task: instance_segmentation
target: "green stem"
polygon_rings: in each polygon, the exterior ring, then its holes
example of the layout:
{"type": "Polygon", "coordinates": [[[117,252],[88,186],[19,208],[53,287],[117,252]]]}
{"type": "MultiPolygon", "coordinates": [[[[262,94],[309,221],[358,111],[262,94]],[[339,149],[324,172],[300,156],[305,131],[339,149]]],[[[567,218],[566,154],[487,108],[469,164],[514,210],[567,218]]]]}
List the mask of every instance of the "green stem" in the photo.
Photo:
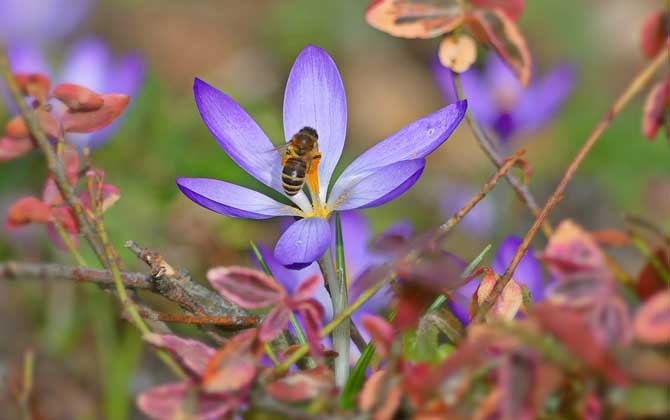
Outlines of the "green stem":
{"type": "Polygon", "coordinates": [[[342,387],[346,384],[349,373],[350,328],[350,321],[348,317],[340,318],[342,314],[346,312],[348,300],[348,288],[342,271],[338,277],[333,262],[332,253],[330,247],[318,262],[320,266],[332,299],[333,308],[333,312],[335,319],[341,318],[338,326],[334,327],[332,337],[334,349],[338,354],[335,360],[335,383],[338,387],[342,387]]]}
{"type": "Polygon", "coordinates": [[[82,255],[79,253],[71,239],[61,224],[56,221],[52,222],[60,238],[63,242],[67,248],[74,257],[79,265],[84,267],[87,266],[86,262],[82,255]]]}

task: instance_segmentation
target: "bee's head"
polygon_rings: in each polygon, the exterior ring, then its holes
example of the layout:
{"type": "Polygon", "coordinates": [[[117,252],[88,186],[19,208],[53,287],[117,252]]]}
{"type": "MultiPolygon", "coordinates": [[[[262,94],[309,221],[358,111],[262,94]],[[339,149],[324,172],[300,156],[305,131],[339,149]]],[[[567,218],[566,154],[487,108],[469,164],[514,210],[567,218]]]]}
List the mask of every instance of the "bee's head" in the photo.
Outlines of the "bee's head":
{"type": "Polygon", "coordinates": [[[318,140],[318,136],[317,132],[314,128],[306,126],[307,127],[303,127],[299,132],[301,134],[305,134],[314,138],[318,140]]]}
{"type": "Polygon", "coordinates": [[[294,144],[299,150],[299,152],[305,152],[313,149],[317,143],[318,137],[317,131],[310,127],[303,127],[294,137],[294,144]]]}

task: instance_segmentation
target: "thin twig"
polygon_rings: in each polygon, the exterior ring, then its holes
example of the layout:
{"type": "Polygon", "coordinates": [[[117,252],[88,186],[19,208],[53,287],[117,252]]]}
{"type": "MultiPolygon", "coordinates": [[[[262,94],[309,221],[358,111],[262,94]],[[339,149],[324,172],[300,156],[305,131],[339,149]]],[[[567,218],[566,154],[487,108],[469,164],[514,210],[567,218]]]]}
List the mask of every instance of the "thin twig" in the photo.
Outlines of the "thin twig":
{"type": "MultiPolygon", "coordinates": [[[[10,262],[0,263],[0,279],[35,278],[46,280],[73,280],[81,282],[86,282],[95,283],[105,287],[114,285],[112,274],[109,270],[95,269],[84,267],[79,267],[65,266],[57,264],[10,262]]],[[[121,272],[120,274],[125,287],[137,289],[153,290],[152,279],[150,275],[142,273],[128,272],[121,272]]]]}
{"type": "Polygon", "coordinates": [[[257,327],[261,320],[261,317],[251,315],[246,317],[240,317],[234,318],[227,316],[197,316],[177,314],[173,314],[158,312],[154,311],[150,313],[141,310],[140,313],[145,319],[156,320],[171,323],[178,323],[200,325],[215,325],[233,331],[257,327]]]}
{"type": "Polygon", "coordinates": [[[477,312],[473,318],[473,322],[481,322],[492,307],[507,284],[529,246],[531,241],[545,220],[551,210],[560,200],[567,185],[588,153],[614,119],[629,102],[646,84],[665,60],[669,51],[663,50],[658,56],[636,75],[620,96],[616,100],[604,116],[598,122],[568,167],[564,175],[547,201],[544,207],[527,233],[512,260],[503,275],[499,277],[492,291],[478,308],[477,312]]]}
{"type": "MultiPolygon", "coordinates": [[[[467,109],[465,118],[477,142],[486,155],[498,169],[504,164],[504,159],[497,150],[494,142],[487,133],[483,130],[474,117],[470,109],[467,109]]],[[[506,173],[505,178],[521,200],[535,217],[539,215],[540,209],[535,198],[527,186],[520,180],[511,173],[506,173]]],[[[452,73],[456,94],[458,99],[464,99],[463,91],[460,79],[458,73],[452,73]]],[[[553,229],[547,220],[542,225],[543,232],[548,239],[551,236],[553,229]]]]}

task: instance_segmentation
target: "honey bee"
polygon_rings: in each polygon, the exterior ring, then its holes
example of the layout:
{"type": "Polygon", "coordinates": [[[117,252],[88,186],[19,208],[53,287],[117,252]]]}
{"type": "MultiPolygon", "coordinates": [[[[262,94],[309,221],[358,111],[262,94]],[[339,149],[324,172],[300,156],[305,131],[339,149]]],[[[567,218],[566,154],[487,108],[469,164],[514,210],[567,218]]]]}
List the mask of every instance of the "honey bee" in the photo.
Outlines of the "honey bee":
{"type": "Polygon", "coordinates": [[[281,174],[282,186],[285,193],[290,196],[296,195],[303,187],[305,182],[306,176],[309,172],[315,159],[320,159],[321,155],[318,149],[318,135],[315,129],[308,127],[304,127],[289,140],[286,145],[282,145],[278,149],[282,155],[282,170],[281,174]]]}

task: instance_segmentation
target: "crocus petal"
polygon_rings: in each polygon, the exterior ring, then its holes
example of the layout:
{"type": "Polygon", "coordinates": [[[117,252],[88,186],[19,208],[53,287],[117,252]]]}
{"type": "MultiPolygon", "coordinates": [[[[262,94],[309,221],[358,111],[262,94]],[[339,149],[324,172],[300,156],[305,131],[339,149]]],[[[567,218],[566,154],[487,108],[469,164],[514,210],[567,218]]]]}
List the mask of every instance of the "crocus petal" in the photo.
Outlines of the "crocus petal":
{"type": "Polygon", "coordinates": [[[312,263],[322,256],[330,244],[331,240],[331,232],[330,225],[326,219],[314,217],[302,219],[292,224],[282,235],[278,241],[275,248],[274,254],[279,263],[285,266],[300,266],[312,263]]]}
{"type": "MultiPolygon", "coordinates": [[[[340,213],[347,277],[351,283],[372,265],[383,262],[382,256],[373,253],[369,251],[369,244],[371,236],[370,228],[366,218],[363,214],[357,211],[346,211],[340,213]]],[[[335,249],[335,241],[333,241],[333,249],[335,249]]],[[[335,228],[333,223],[333,233],[335,228]]]]}
{"type": "Polygon", "coordinates": [[[574,88],[576,79],[576,71],[570,64],[562,64],[556,67],[539,81],[530,86],[521,98],[516,108],[512,113],[514,118],[519,125],[519,130],[529,132],[540,128],[554,117],[571,93],[574,88]]]}
{"type": "Polygon", "coordinates": [[[347,110],[345,90],[338,70],[333,60],[324,50],[310,45],[305,48],[296,59],[288,79],[285,93],[283,110],[285,138],[288,140],[302,128],[306,126],[313,128],[317,131],[319,149],[322,154],[322,158],[318,168],[321,199],[325,201],[330,178],[341,155],[345,140],[347,119],[347,110]]]}
{"type": "MultiPolygon", "coordinates": [[[[483,238],[490,234],[495,226],[496,212],[493,199],[488,195],[470,211],[463,219],[460,226],[470,234],[479,238],[483,238]]],[[[450,217],[462,208],[478,191],[470,185],[456,182],[450,182],[448,181],[444,183],[444,195],[440,203],[441,209],[445,217],[450,217]]]]}
{"type": "MultiPolygon", "coordinates": [[[[532,300],[536,302],[543,299],[544,295],[543,274],[540,264],[533,254],[532,250],[528,250],[522,258],[513,275],[514,280],[518,283],[526,285],[530,291],[532,300]]],[[[499,247],[492,265],[493,270],[500,275],[502,275],[513,258],[522,241],[520,237],[510,236],[503,241],[499,247]]]]}
{"type": "MultiPolygon", "coordinates": [[[[351,178],[355,178],[364,173],[370,174],[373,170],[403,161],[422,159],[444,143],[463,118],[467,107],[467,101],[460,101],[443,108],[436,112],[413,122],[369,149],[352,162],[343,172],[337,181],[330,195],[334,196],[339,184],[351,182],[351,178]]],[[[328,202],[332,202],[330,196],[328,202]]]]}
{"type": "Polygon", "coordinates": [[[377,206],[385,203],[401,195],[417,181],[425,167],[425,159],[414,159],[416,160],[400,161],[374,170],[348,174],[346,177],[341,177],[334,185],[329,205],[334,210],[347,210],[377,206]]]}
{"type": "Polygon", "coordinates": [[[8,58],[13,72],[20,73],[42,73],[49,76],[50,69],[45,56],[38,46],[28,43],[14,43],[8,49],[8,58]]]}
{"type": "MultiPolygon", "coordinates": [[[[194,93],[197,106],[204,122],[219,144],[234,161],[251,175],[272,188],[283,193],[283,189],[281,185],[281,158],[275,147],[254,120],[232,99],[219,90],[196,78],[194,82],[194,93]]],[[[308,211],[311,207],[305,194],[301,191],[291,199],[300,205],[302,209],[308,211]]]]}
{"type": "Polygon", "coordinates": [[[178,178],[176,181],[179,188],[189,199],[210,210],[230,217],[254,219],[264,219],[276,216],[295,216],[297,210],[289,205],[278,202],[262,193],[223,181],[203,178],[178,178]]]}

